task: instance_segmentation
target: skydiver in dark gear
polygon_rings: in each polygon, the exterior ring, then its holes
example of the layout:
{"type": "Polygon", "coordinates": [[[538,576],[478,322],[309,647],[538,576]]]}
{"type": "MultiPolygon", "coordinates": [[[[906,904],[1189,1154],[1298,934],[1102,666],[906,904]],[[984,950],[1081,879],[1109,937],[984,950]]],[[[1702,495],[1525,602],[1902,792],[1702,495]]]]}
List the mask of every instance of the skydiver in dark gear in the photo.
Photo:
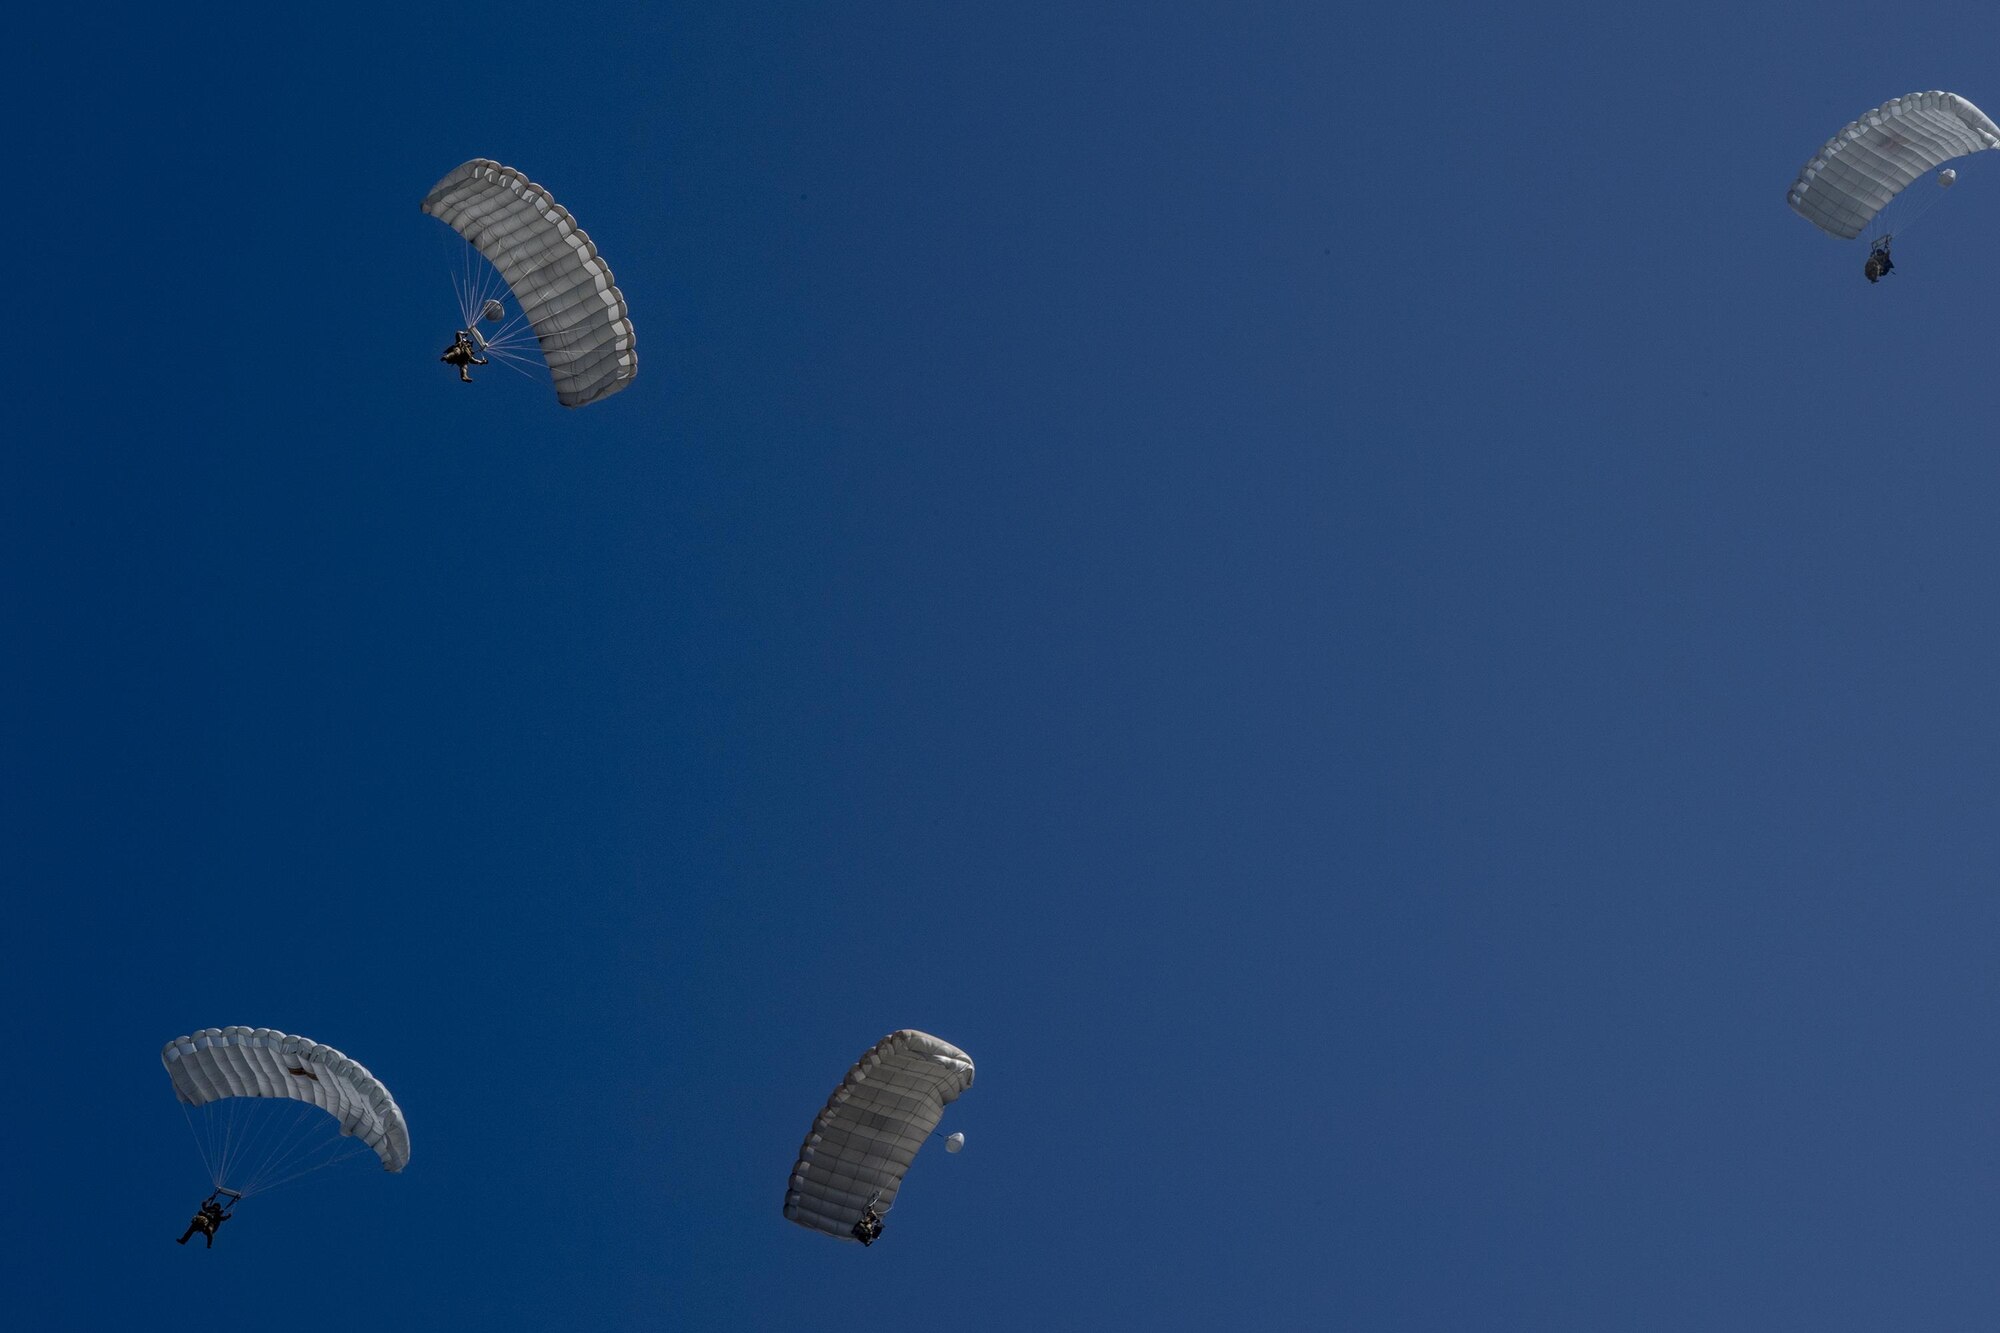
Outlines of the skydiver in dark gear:
{"type": "Polygon", "coordinates": [[[230,1219],[230,1214],[211,1197],[200,1204],[197,1212],[190,1222],[187,1229],[177,1243],[184,1246],[194,1234],[200,1233],[205,1236],[207,1248],[212,1248],[215,1235],[221,1224],[230,1219]]]}
{"type": "Polygon", "coordinates": [[[883,1227],[882,1217],[875,1210],[871,1204],[852,1229],[852,1233],[865,1247],[871,1245],[879,1236],[883,1227]]]}
{"type": "Polygon", "coordinates": [[[478,351],[469,332],[462,329],[457,331],[454,343],[441,354],[440,360],[457,368],[462,382],[473,382],[468,370],[472,366],[484,366],[488,364],[487,359],[478,355],[478,351]]]}
{"type": "Polygon", "coordinates": [[[1889,274],[1894,268],[1888,243],[1884,241],[1872,248],[1864,266],[1864,275],[1871,284],[1878,282],[1880,278],[1889,274]]]}

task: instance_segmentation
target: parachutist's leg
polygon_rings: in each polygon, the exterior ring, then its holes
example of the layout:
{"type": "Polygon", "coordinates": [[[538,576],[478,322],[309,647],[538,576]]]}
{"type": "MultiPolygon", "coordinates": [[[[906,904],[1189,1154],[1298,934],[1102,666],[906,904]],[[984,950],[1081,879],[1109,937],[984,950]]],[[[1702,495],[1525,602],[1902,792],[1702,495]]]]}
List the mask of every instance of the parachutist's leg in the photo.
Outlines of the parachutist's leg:
{"type": "Polygon", "coordinates": [[[176,1244],[185,1245],[195,1232],[199,1229],[196,1225],[190,1224],[190,1225],[176,1244]]]}

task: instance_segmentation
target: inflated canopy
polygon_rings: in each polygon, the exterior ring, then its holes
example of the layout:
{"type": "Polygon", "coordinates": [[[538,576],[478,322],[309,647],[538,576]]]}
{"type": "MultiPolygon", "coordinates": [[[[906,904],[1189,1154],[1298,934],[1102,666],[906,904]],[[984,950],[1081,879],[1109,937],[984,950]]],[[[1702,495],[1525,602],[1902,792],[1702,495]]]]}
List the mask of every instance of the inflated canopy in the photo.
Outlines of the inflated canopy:
{"type": "Polygon", "coordinates": [[[784,1216],[795,1223],[844,1240],[854,1240],[853,1229],[872,1200],[878,1213],[887,1213],[916,1154],[937,1126],[945,1107],[972,1084],[975,1065],[966,1053],[937,1038],[915,1030],[902,1030],[885,1037],[859,1059],[830,1097],[801,1146],[785,1198],[784,1216]]]}
{"type": "Polygon", "coordinates": [[[1805,166],[1787,194],[1792,208],[1824,231],[1843,239],[1855,239],[1896,195],[1921,176],[1956,157],[2000,146],[2000,128],[1971,102],[1950,92],[1928,91],[1894,99],[1860,117],[1827,142],[1805,166]]]}
{"type": "Polygon", "coordinates": [[[230,1098],[286,1099],[315,1105],[337,1120],[340,1134],[368,1144],[389,1172],[401,1172],[411,1159],[409,1135],[403,1114],[386,1087],[364,1067],[330,1046],[268,1028],[233,1027],[204,1029],[168,1042],[160,1054],[180,1101],[195,1108],[230,1098]]]}
{"type": "Polygon", "coordinates": [[[461,165],[437,183],[422,202],[422,210],[456,230],[500,272],[533,329],[563,405],[578,408],[625,389],[636,375],[636,340],[624,298],[608,266],[572,215],[541,187],[513,169],[487,159],[474,159],[461,165]]]}

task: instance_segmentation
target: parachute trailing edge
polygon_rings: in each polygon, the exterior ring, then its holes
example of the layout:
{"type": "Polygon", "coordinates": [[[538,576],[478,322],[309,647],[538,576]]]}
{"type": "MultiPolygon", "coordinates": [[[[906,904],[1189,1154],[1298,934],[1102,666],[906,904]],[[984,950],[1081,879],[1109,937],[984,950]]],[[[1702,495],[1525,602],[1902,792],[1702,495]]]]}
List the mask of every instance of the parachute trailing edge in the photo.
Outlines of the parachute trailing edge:
{"type": "Polygon", "coordinates": [[[816,1118],[792,1170],[783,1215],[794,1223],[845,1240],[859,1239],[853,1232],[867,1210],[886,1215],[918,1150],[937,1127],[945,1107],[973,1084],[974,1065],[967,1053],[929,1034],[904,1029],[882,1039],[856,1062],[816,1118]]]}
{"type": "MultiPolygon", "coordinates": [[[[1841,239],[1856,239],[1901,191],[1948,160],[2000,146],[2000,127],[1968,100],[1949,92],[1929,90],[1894,99],[1860,116],[1827,142],[1802,169],[1787,195],[1790,207],[1822,230],[1841,239]]],[[[1947,188],[1956,178],[1956,172],[1947,172],[1938,183],[1947,188]]]]}

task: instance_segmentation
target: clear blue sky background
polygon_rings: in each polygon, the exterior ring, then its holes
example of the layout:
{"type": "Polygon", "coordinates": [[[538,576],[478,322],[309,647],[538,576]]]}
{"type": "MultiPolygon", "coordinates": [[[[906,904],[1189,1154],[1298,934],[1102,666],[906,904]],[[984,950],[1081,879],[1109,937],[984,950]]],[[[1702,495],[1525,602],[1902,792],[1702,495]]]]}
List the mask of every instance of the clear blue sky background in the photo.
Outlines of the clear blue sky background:
{"type": "Polygon", "coordinates": [[[1989,1329],[2000,1306],[1995,954],[2000,869],[1994,311],[2000,307],[2000,160],[1972,160],[1882,284],[1783,205],[1785,185],[1824,137],[1884,98],[1934,86],[2000,104],[1992,6],[1091,4],[702,6],[42,7],[6,50],[13,349],[0,472],[9,1203],[0,1236],[9,1325],[39,1329],[774,1329],[778,1327],[1937,1330],[1989,1329]],[[514,163],[571,206],[614,263],[640,335],[637,385],[581,413],[496,367],[467,390],[434,360],[455,322],[444,230],[416,207],[431,182],[472,155],[514,163]],[[155,1053],[174,1034],[234,1022],[305,1032],[363,1059],[400,1097],[416,1149],[403,1177],[359,1169],[257,1200],[210,1254],[170,1244],[206,1182],[155,1053]],[[906,1025],[965,1046],[980,1075],[946,1119],[970,1148],[920,1157],[882,1244],[863,1252],[784,1223],[784,1178],[812,1114],[863,1048],[906,1025]]]}

